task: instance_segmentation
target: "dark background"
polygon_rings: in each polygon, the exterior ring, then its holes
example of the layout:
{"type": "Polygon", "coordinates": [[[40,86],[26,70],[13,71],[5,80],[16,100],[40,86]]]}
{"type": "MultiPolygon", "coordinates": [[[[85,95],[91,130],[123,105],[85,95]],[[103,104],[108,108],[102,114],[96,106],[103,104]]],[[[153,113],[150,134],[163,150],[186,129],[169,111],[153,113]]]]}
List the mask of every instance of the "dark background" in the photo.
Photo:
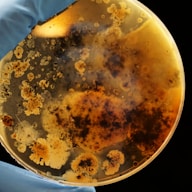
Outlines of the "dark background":
{"type": "MultiPolygon", "coordinates": [[[[192,143],[191,145],[192,136],[190,135],[191,131],[192,116],[191,115],[192,102],[190,101],[192,96],[191,89],[192,78],[190,58],[191,40],[190,32],[191,18],[190,1],[179,1],[157,0],[139,0],[149,8],[161,19],[168,29],[172,35],[180,51],[183,62],[185,72],[186,86],[186,91],[184,107],[182,115],[178,126],[172,138],[166,147],[161,153],[151,164],[146,167],[141,171],[130,177],[122,181],[112,184],[100,187],[96,187],[96,192],[113,192],[117,191],[121,192],[125,192],[132,191],[130,192],[145,191],[167,191],[167,189],[183,191],[192,191],[191,187],[192,179],[191,173],[192,169],[192,158],[190,154],[192,150],[191,149],[192,143]]],[[[0,160],[8,162],[19,166],[10,156],[4,149],[0,144],[0,160]]]]}

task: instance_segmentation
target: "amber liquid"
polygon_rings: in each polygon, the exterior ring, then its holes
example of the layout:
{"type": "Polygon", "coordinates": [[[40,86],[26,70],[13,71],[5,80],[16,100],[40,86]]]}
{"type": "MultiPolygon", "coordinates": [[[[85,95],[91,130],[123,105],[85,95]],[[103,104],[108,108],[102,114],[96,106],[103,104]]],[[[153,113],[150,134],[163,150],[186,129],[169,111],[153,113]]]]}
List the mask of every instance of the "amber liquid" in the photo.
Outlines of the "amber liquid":
{"type": "Polygon", "coordinates": [[[114,178],[122,174],[127,173],[140,165],[157,152],[175,127],[179,117],[184,95],[184,81],[182,65],[179,55],[173,40],[168,33],[163,30],[157,20],[128,1],[92,1],[88,3],[83,0],[77,3],[67,10],[43,25],[38,27],[16,47],[9,62],[4,63],[3,76],[6,80],[1,86],[3,101],[2,121],[6,129],[8,142],[15,154],[31,167],[38,170],[44,175],[65,180],[71,182],[86,183],[104,181],[110,178],[114,178]],[[54,29],[58,32],[54,38],[52,33],[54,29]],[[84,12],[85,7],[89,7],[88,12],[84,12]]]}

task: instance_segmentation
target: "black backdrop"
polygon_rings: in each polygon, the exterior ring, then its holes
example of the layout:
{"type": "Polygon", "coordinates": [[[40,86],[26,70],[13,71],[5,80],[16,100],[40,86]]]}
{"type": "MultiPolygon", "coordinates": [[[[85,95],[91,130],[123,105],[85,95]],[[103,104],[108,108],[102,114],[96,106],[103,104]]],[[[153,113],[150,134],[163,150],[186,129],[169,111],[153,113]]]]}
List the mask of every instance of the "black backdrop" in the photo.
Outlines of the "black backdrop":
{"type": "MultiPolygon", "coordinates": [[[[182,191],[190,191],[192,180],[191,174],[192,168],[192,159],[190,155],[192,145],[190,141],[192,138],[190,133],[192,118],[190,110],[192,106],[192,102],[190,101],[192,94],[191,90],[192,76],[190,65],[191,65],[189,57],[191,48],[190,43],[192,43],[190,34],[191,16],[189,1],[188,2],[184,1],[152,0],[139,0],[144,4],[152,10],[165,24],[175,40],[181,54],[183,62],[185,72],[186,84],[186,93],[184,107],[180,122],[171,140],[166,147],[161,153],[153,162],[138,173],[122,181],[112,184],[100,187],[96,187],[96,192],[113,192],[117,191],[121,192],[125,192],[132,191],[130,192],[145,191],[165,191],[172,188],[172,190],[176,189],[182,191]]],[[[4,149],[0,144],[0,160],[8,162],[19,166],[10,156],[4,149]]]]}

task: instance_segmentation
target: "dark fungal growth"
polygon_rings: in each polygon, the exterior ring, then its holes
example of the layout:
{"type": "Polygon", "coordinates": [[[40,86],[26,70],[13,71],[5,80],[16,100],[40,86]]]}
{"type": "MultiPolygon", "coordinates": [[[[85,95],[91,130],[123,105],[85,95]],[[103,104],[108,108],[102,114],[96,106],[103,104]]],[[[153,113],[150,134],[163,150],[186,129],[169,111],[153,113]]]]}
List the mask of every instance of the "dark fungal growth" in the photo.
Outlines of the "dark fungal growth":
{"type": "Polygon", "coordinates": [[[126,134],[128,127],[128,123],[126,118],[127,114],[127,109],[123,101],[113,96],[107,96],[101,91],[93,91],[89,91],[81,92],[73,92],[69,95],[65,97],[62,103],[57,111],[53,110],[45,110],[44,113],[48,118],[49,124],[45,118],[44,121],[45,130],[55,129],[60,130],[64,127],[63,130],[64,132],[66,127],[69,128],[72,135],[73,142],[80,146],[87,151],[100,151],[104,148],[112,144],[123,141],[127,137],[126,134]],[[58,112],[61,111],[59,119],[62,119],[62,123],[58,124],[58,128],[52,125],[51,118],[53,122],[58,122],[58,112]],[[68,127],[72,125],[72,127],[68,127]]]}
{"type": "Polygon", "coordinates": [[[76,26],[72,26],[67,37],[59,38],[54,51],[54,55],[59,58],[65,59],[69,59],[65,57],[67,56],[67,54],[69,50],[69,49],[77,47],[83,46],[82,41],[82,35],[83,35],[80,29],[78,31],[78,27],[76,26]]]}
{"type": "Polygon", "coordinates": [[[99,164],[98,161],[98,159],[91,153],[82,153],[82,154],[77,157],[77,158],[72,161],[71,166],[72,170],[77,173],[80,174],[85,174],[91,176],[95,175],[97,173],[99,164]]]}
{"type": "Polygon", "coordinates": [[[161,110],[164,110],[159,108],[158,108],[151,111],[147,109],[143,106],[142,105],[137,108],[129,113],[129,117],[131,120],[129,124],[128,134],[128,138],[129,142],[133,143],[141,150],[143,154],[147,154],[150,155],[154,153],[160,146],[164,140],[162,132],[163,130],[166,135],[170,128],[169,129],[170,124],[173,120],[172,117],[166,116],[166,112],[161,110]]]}
{"type": "Polygon", "coordinates": [[[103,65],[109,70],[111,74],[114,78],[118,76],[122,71],[123,69],[124,71],[124,58],[116,53],[115,52],[109,53],[111,55],[109,56],[106,53],[106,57],[108,56],[108,59],[107,60],[105,64],[103,65]]]}
{"type": "Polygon", "coordinates": [[[1,118],[1,119],[3,123],[6,127],[10,127],[14,125],[14,119],[9,115],[3,115],[1,118]]]}

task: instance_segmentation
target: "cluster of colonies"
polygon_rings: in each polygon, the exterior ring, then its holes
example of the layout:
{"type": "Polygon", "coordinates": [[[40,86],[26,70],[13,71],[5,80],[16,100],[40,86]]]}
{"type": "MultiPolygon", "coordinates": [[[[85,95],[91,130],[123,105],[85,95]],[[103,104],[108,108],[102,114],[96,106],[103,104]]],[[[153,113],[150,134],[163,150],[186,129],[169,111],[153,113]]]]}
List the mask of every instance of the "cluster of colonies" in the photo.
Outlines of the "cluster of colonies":
{"type": "MultiPolygon", "coordinates": [[[[90,34],[91,29],[85,27],[83,21],[71,27],[68,38],[41,40],[40,51],[36,44],[39,40],[30,35],[15,48],[11,55],[15,60],[5,63],[1,77],[4,81],[1,87],[1,98],[9,98],[14,95],[9,86],[14,79],[22,79],[18,88],[22,101],[23,110],[18,110],[18,115],[25,114],[25,120],[14,118],[9,114],[2,114],[1,118],[4,125],[12,130],[11,138],[15,140],[15,145],[20,153],[29,153],[29,159],[36,164],[49,167],[55,170],[59,170],[67,164],[68,169],[61,175],[66,181],[91,182],[96,181],[98,172],[103,171],[105,175],[113,175],[119,171],[121,166],[125,163],[125,150],[110,147],[122,142],[133,143],[143,156],[152,155],[163,142],[175,120],[178,108],[177,99],[166,99],[173,94],[172,89],[179,86],[179,74],[174,65],[167,70],[167,60],[175,62],[168,50],[167,46],[162,46],[165,50],[159,52],[160,48],[155,48],[156,36],[151,35],[151,42],[146,42],[144,37],[154,29],[150,24],[144,28],[147,32],[138,31],[128,34],[124,34],[120,27],[125,21],[126,16],[131,13],[126,3],[119,2],[118,6],[112,2],[107,9],[107,13],[112,21],[112,25],[99,31],[99,25],[93,25],[94,33],[90,34]],[[56,87],[57,82],[64,82],[63,88],[66,90],[57,98],[51,95],[56,87]],[[29,123],[26,117],[40,116],[43,127],[38,127],[38,123],[29,123]],[[82,152],[73,156],[76,147],[82,152]],[[100,155],[105,149],[109,149],[101,159],[100,155]],[[158,58],[152,58],[158,51],[158,58]],[[40,66],[38,74],[35,68],[40,66]],[[157,70],[157,65],[162,65],[159,70],[157,70]],[[51,70],[46,69],[51,65],[51,70]],[[147,48],[148,54],[144,54],[147,48]],[[163,60],[159,64],[159,58],[163,60]]],[[[110,0],[96,1],[96,3],[110,4],[110,0]]],[[[139,18],[137,22],[143,22],[139,18]]]]}

